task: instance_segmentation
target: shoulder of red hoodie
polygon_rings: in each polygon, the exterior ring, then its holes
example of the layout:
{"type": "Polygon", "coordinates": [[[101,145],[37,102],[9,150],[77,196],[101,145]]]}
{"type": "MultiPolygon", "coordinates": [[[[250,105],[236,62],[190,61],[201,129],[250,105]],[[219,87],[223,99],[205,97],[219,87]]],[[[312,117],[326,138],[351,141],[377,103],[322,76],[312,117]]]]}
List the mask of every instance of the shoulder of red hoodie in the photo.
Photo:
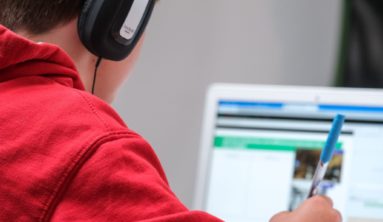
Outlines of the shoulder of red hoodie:
{"type": "Polygon", "coordinates": [[[169,187],[165,175],[157,157],[148,143],[139,135],[128,129],[116,112],[107,104],[86,92],[70,59],[64,52],[54,45],[33,43],[0,26],[0,192],[0,221],[156,221],[160,222],[183,221],[221,221],[203,212],[190,211],[178,200],[169,187]]]}

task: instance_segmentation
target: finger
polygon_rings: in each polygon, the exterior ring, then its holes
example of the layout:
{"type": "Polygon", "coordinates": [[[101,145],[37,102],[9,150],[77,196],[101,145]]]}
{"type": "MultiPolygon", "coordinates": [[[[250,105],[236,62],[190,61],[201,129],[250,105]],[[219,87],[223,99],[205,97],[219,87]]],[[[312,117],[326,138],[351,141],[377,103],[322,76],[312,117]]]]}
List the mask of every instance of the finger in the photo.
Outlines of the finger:
{"type": "Polygon", "coordinates": [[[281,212],[273,216],[270,220],[270,222],[272,222],[285,221],[288,216],[289,216],[290,212],[281,212]]]}
{"type": "Polygon", "coordinates": [[[335,208],[334,213],[335,211],[334,216],[336,220],[334,221],[341,222],[342,222],[343,218],[342,220],[342,216],[341,213],[337,210],[335,208]]]}
{"type": "Polygon", "coordinates": [[[332,199],[326,196],[320,195],[316,195],[318,196],[315,196],[311,198],[313,201],[317,201],[328,206],[333,207],[333,203],[332,199]]]}

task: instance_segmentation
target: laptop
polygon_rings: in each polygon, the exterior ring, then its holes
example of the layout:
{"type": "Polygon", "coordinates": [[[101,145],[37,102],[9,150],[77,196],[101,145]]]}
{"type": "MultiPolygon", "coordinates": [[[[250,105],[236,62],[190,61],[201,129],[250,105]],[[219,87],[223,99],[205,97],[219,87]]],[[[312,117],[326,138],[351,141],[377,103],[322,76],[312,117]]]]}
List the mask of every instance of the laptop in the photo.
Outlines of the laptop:
{"type": "Polygon", "coordinates": [[[333,119],[336,114],[344,114],[346,118],[333,158],[330,163],[324,180],[319,187],[320,193],[331,197],[336,208],[341,211],[345,222],[383,222],[383,90],[315,87],[224,84],[215,84],[209,89],[204,116],[202,138],[194,208],[204,210],[227,221],[242,222],[266,222],[277,212],[295,209],[306,199],[313,175],[333,119]]]}

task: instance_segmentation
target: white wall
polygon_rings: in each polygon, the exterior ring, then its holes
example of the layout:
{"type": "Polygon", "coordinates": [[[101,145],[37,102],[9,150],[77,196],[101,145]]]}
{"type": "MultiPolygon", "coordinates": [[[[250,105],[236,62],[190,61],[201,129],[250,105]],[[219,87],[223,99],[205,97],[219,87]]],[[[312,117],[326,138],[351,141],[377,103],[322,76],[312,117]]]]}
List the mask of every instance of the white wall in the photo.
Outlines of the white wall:
{"type": "Polygon", "coordinates": [[[121,91],[114,105],[131,128],[137,131],[147,138],[159,155],[173,190],[187,206],[191,206],[193,196],[204,99],[205,92],[209,84],[215,82],[229,82],[310,85],[331,85],[337,46],[339,21],[341,12],[341,1],[337,0],[189,0],[161,0],[154,14],[146,35],[146,41],[141,58],[130,78],[121,91]]]}

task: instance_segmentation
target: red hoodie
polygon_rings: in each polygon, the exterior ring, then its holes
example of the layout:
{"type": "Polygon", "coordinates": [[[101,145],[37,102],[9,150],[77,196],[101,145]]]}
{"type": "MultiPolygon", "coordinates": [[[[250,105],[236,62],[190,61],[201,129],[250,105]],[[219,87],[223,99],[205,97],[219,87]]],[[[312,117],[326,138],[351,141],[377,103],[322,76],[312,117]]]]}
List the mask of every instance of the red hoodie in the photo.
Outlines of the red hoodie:
{"type": "Polygon", "coordinates": [[[37,44],[21,37],[0,25],[0,221],[143,221],[147,222],[198,221],[221,221],[205,213],[188,210],[175,196],[170,189],[160,163],[150,146],[140,136],[128,129],[116,112],[107,104],[86,92],[72,61],[64,52],[54,45],[46,44],[37,44]]]}

